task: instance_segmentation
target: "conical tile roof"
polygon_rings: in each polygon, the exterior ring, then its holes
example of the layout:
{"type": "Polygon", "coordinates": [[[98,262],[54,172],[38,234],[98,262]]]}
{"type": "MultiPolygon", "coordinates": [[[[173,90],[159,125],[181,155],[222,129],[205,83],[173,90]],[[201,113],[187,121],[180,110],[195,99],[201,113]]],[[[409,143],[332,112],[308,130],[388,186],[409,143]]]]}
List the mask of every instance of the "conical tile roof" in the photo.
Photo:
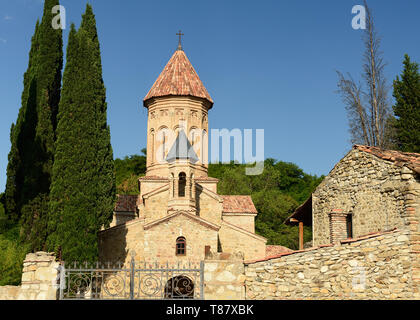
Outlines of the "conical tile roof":
{"type": "Polygon", "coordinates": [[[172,95],[185,96],[192,96],[202,98],[207,100],[213,105],[213,101],[187,57],[182,49],[177,49],[173,55],[145,97],[144,102],[152,98],[172,95]]]}

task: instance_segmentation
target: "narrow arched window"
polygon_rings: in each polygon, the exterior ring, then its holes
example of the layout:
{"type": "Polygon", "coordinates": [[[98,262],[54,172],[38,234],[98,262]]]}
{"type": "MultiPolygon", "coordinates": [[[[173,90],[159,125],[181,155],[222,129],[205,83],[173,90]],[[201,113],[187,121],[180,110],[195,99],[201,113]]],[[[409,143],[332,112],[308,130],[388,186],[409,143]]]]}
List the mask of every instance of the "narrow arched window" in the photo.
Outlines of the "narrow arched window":
{"type": "Polygon", "coordinates": [[[185,237],[178,237],[176,240],[176,255],[186,255],[186,241],[185,237]]]}
{"type": "Polygon", "coordinates": [[[178,196],[181,197],[185,197],[186,181],[186,174],[183,172],[182,171],[179,175],[178,196]]]}
{"type": "Polygon", "coordinates": [[[151,132],[150,138],[151,136],[151,162],[154,163],[155,161],[155,134],[153,129],[151,132]]]}

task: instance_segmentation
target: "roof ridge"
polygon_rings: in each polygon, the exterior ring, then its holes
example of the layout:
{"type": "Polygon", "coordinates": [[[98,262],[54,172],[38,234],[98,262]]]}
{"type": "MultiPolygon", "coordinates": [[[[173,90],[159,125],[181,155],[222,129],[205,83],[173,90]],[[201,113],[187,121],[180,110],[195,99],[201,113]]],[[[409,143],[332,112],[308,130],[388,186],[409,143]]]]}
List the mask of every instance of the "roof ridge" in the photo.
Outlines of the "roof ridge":
{"type": "Polygon", "coordinates": [[[194,68],[183,50],[176,50],[164,68],[143,100],[144,104],[148,100],[155,97],[172,96],[170,95],[181,96],[192,96],[208,100],[213,105],[213,101],[194,68]]]}

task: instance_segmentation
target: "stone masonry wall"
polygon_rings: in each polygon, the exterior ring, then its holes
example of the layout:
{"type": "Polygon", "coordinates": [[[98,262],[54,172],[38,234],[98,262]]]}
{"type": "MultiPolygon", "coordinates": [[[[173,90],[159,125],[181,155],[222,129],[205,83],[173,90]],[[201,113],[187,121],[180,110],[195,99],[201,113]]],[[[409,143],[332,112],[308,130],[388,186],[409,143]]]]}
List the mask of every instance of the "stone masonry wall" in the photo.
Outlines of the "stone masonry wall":
{"type": "Polygon", "coordinates": [[[413,260],[415,256],[412,251],[409,230],[399,231],[397,230],[377,235],[363,240],[347,240],[336,246],[330,245],[323,247],[301,251],[264,261],[246,263],[245,268],[246,282],[246,299],[252,299],[392,299],[420,299],[418,295],[418,284],[413,278],[413,260]]]}
{"type": "Polygon", "coordinates": [[[405,211],[406,191],[407,185],[417,183],[412,171],[405,167],[398,166],[389,161],[383,160],[364,152],[354,149],[340,161],[312,195],[313,216],[313,245],[317,246],[331,243],[330,232],[329,214],[335,210],[339,210],[344,214],[352,214],[352,221],[353,237],[359,237],[369,233],[390,230],[394,228],[401,228],[407,225],[405,211]]]}
{"type": "Polygon", "coordinates": [[[244,282],[245,278],[244,271],[243,256],[240,254],[210,253],[204,261],[204,298],[207,300],[245,300],[245,291],[244,282]]]}
{"type": "Polygon", "coordinates": [[[21,286],[8,286],[0,287],[0,300],[55,300],[57,297],[57,292],[58,288],[57,283],[59,270],[58,269],[60,263],[56,261],[54,253],[38,252],[36,253],[28,253],[23,264],[23,270],[21,286]]]}

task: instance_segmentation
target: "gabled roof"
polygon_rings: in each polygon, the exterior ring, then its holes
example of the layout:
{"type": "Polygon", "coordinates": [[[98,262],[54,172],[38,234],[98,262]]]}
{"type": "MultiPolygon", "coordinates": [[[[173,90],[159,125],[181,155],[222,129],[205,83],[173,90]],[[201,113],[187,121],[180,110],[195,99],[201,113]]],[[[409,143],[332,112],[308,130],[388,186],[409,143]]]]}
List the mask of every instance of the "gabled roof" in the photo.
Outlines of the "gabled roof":
{"type": "Polygon", "coordinates": [[[212,229],[218,231],[221,227],[208,221],[196,215],[191,214],[187,212],[180,210],[166,216],[160,219],[151,222],[145,225],[144,226],[144,230],[146,230],[151,228],[159,224],[174,218],[180,215],[182,215],[190,219],[195,222],[212,229]]]}
{"type": "Polygon", "coordinates": [[[291,249],[284,246],[276,245],[266,245],[266,257],[269,257],[281,254],[293,252],[294,250],[291,249]]]}
{"type": "Polygon", "coordinates": [[[354,145],[353,149],[356,149],[364,152],[369,153],[381,159],[390,161],[399,166],[405,166],[409,168],[419,174],[420,174],[420,153],[410,153],[392,150],[384,150],[377,147],[360,145],[354,145]]]}
{"type": "MultiPolygon", "coordinates": [[[[420,174],[420,153],[409,153],[393,150],[385,150],[378,147],[361,145],[354,145],[353,149],[368,153],[383,160],[392,162],[396,165],[402,167],[404,166],[412,170],[418,174],[420,174]]],[[[312,194],[303,204],[298,207],[292,215],[287,218],[284,222],[287,225],[292,225],[297,224],[297,221],[302,221],[304,225],[308,226],[312,225],[312,194]]],[[[341,161],[341,160],[335,165],[335,169],[341,161]]],[[[334,168],[330,173],[334,171],[334,168]]]]}
{"type": "Polygon", "coordinates": [[[187,57],[182,49],[177,49],[161,73],[144,99],[144,103],[149,99],[156,97],[171,96],[171,95],[180,96],[192,96],[202,98],[208,100],[212,105],[213,101],[187,57]]]}
{"type": "Polygon", "coordinates": [[[167,155],[166,160],[169,162],[177,160],[175,159],[180,159],[189,160],[193,163],[197,162],[199,160],[198,157],[195,152],[184,131],[185,130],[180,130],[178,136],[175,141],[167,155]]]}
{"type": "Polygon", "coordinates": [[[222,195],[223,203],[223,213],[249,213],[256,214],[258,213],[256,209],[252,200],[251,196],[245,195],[222,195]]]}
{"type": "Polygon", "coordinates": [[[136,210],[137,201],[138,197],[137,195],[117,195],[117,201],[115,206],[114,209],[115,212],[135,212],[136,210]]]}

